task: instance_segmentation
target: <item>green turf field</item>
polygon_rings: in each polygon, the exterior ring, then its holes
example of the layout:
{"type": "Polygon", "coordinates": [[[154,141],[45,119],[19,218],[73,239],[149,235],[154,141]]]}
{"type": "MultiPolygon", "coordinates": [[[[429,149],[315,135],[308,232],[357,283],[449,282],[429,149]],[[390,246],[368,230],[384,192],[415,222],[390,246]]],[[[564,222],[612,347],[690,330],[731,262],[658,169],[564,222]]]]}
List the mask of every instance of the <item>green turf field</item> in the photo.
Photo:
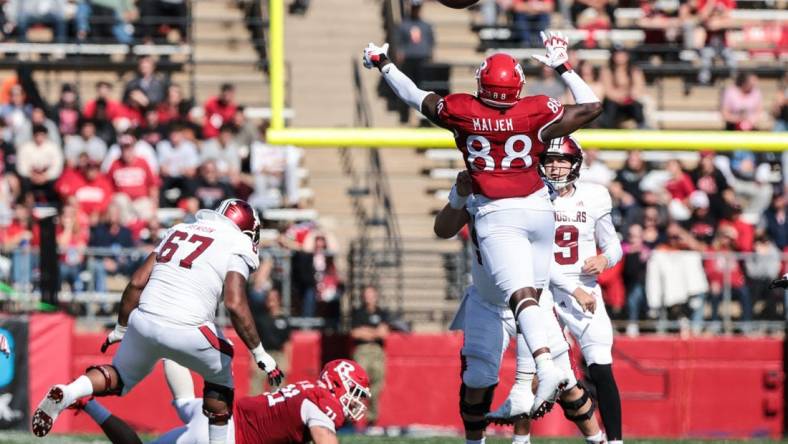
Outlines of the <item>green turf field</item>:
{"type": "MultiPolygon", "coordinates": [[[[84,435],[79,436],[71,435],[54,435],[45,439],[37,439],[28,433],[14,432],[0,432],[0,444],[63,444],[106,443],[107,441],[100,436],[92,435],[88,436],[84,435]]],[[[433,438],[383,438],[360,436],[340,436],[340,442],[350,444],[463,444],[464,439],[447,437],[433,438]]],[[[758,444],[788,443],[787,441],[764,440],[766,439],[736,441],[730,440],[668,440],[646,439],[627,439],[626,444],[665,444],[669,443],[682,444],[740,443],[744,442],[758,444]]],[[[537,437],[531,441],[536,444],[559,444],[582,443],[582,439],[576,438],[559,439],[541,438],[537,437]]],[[[512,441],[501,438],[492,438],[487,440],[487,444],[508,444],[512,441]]]]}

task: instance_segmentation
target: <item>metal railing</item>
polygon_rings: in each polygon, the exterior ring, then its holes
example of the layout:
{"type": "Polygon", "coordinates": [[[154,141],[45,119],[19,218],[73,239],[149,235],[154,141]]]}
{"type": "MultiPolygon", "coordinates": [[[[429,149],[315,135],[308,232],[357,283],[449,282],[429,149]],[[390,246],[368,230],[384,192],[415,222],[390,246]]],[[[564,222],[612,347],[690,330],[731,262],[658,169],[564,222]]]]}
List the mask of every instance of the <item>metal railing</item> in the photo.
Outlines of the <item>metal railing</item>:
{"type": "MultiPolygon", "coordinates": [[[[779,276],[763,276],[759,281],[751,276],[740,287],[734,277],[734,273],[746,273],[746,262],[757,262],[762,266],[778,269],[788,263],[788,253],[766,255],[753,253],[717,252],[676,252],[658,251],[644,264],[647,274],[643,284],[647,292],[657,292],[644,298],[649,314],[648,319],[637,319],[641,331],[661,333],[724,334],[759,332],[783,332],[788,318],[788,292],[767,289],[763,283],[779,276]],[[769,319],[744,319],[752,309],[770,303],[784,308],[774,311],[780,316],[769,319]],[[689,273],[693,273],[692,279],[700,280],[700,291],[675,294],[675,286],[665,292],[666,284],[685,281],[690,278],[689,273]],[[714,267],[721,272],[721,279],[714,279],[720,285],[712,292],[704,267],[711,261],[716,262],[714,267]],[[711,320],[715,304],[719,317],[711,320]],[[749,291],[749,297],[742,297],[740,291],[749,291]],[[654,290],[655,284],[664,290],[654,290]]],[[[59,307],[78,316],[82,322],[94,326],[114,322],[123,287],[136,266],[150,253],[150,248],[86,248],[82,249],[60,249],[60,290],[57,297],[59,307]],[[102,262],[109,257],[121,266],[110,274],[102,262]],[[98,283],[102,279],[111,279],[112,283],[98,283]]],[[[41,301],[39,261],[39,249],[24,246],[0,253],[0,307],[7,312],[23,313],[37,310],[41,301]]],[[[441,299],[459,301],[470,282],[470,261],[474,259],[472,248],[459,242],[455,251],[434,251],[424,250],[403,252],[416,263],[434,263],[443,265],[444,273],[422,278],[424,285],[443,285],[445,292],[441,299]]],[[[276,247],[260,249],[261,257],[273,260],[271,279],[280,283],[285,313],[291,313],[291,251],[276,247]]],[[[400,299],[396,307],[407,321],[429,320],[447,323],[452,317],[455,304],[447,304],[444,312],[436,318],[434,307],[423,313],[418,306],[410,307],[400,299]]],[[[388,260],[389,254],[376,239],[371,239],[364,253],[356,249],[351,255],[363,254],[365,260],[380,264],[388,260]]],[[[377,270],[383,292],[399,285],[397,275],[383,276],[377,270]]],[[[216,321],[221,325],[229,325],[229,319],[220,305],[216,321]]],[[[296,320],[301,327],[319,327],[320,323],[309,319],[296,320]]],[[[622,332],[629,321],[618,320],[613,322],[622,332]]],[[[352,262],[362,259],[350,257],[352,262]]]]}
{"type": "MultiPolygon", "coordinates": [[[[141,264],[153,249],[149,248],[91,248],[60,249],[59,272],[60,291],[56,293],[59,307],[78,316],[87,324],[96,325],[113,322],[116,316],[116,309],[122,294],[123,288],[136,267],[141,264]],[[118,266],[114,271],[108,271],[103,259],[112,259],[118,266]]],[[[21,313],[39,310],[42,301],[41,286],[40,253],[38,249],[25,245],[9,251],[0,252],[0,303],[1,311],[21,313]]],[[[261,259],[273,261],[271,280],[280,283],[284,313],[288,314],[292,312],[291,260],[292,253],[288,250],[277,247],[259,249],[261,259]]],[[[229,325],[229,319],[221,303],[217,315],[217,322],[221,325],[229,325]]],[[[250,291],[254,281],[254,277],[250,277],[250,291]]]]}

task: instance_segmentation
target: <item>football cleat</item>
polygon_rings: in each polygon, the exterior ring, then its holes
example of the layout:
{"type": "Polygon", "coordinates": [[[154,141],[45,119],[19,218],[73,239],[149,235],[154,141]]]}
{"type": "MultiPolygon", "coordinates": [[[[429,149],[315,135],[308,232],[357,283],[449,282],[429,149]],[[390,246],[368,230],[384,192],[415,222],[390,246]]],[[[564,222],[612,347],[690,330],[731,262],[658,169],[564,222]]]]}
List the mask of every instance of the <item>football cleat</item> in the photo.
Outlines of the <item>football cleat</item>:
{"type": "Polygon", "coordinates": [[[498,409],[485,415],[485,417],[489,422],[500,425],[506,425],[513,424],[517,421],[529,417],[534,403],[534,395],[531,389],[531,381],[521,383],[515,383],[510,392],[508,397],[498,409]]]}
{"type": "Polygon", "coordinates": [[[567,387],[569,380],[562,370],[554,365],[552,365],[537,372],[538,378],[538,385],[535,396],[534,403],[532,407],[530,417],[533,419],[537,419],[548,413],[552,408],[561,392],[567,387]]]}
{"type": "Polygon", "coordinates": [[[51,387],[45,398],[39,404],[32,417],[32,430],[35,435],[39,437],[46,436],[52,429],[54,422],[62,411],[69,407],[72,402],[66,399],[65,390],[65,385],[56,385],[51,387]]]}

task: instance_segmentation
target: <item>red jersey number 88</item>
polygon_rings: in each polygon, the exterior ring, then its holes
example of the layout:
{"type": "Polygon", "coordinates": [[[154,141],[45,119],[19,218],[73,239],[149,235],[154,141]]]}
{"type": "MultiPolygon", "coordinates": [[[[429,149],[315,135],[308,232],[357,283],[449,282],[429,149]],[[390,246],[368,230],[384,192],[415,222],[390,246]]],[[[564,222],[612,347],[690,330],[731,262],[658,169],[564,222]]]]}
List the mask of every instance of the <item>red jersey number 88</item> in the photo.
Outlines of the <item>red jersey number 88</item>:
{"type": "Polygon", "coordinates": [[[501,159],[500,165],[496,165],[495,160],[491,154],[491,146],[490,142],[486,137],[479,135],[471,135],[466,138],[467,161],[473,170],[478,171],[492,171],[497,169],[506,170],[513,168],[530,168],[533,164],[533,158],[529,155],[532,148],[532,142],[530,138],[523,134],[515,134],[507,139],[504,145],[504,151],[506,156],[501,159]],[[514,162],[519,159],[522,162],[514,162]]]}

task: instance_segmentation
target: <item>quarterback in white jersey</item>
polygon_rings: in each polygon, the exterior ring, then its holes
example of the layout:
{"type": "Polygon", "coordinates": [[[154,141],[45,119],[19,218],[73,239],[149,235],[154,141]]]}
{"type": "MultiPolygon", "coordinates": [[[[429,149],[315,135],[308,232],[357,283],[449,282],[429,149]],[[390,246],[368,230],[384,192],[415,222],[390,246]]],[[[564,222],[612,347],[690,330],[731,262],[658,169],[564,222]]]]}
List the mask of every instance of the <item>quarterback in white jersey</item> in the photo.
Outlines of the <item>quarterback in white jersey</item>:
{"type": "MultiPolygon", "coordinates": [[[[512,312],[507,305],[505,294],[497,288],[492,278],[480,263],[474,227],[466,211],[447,204],[435,218],[435,232],[439,237],[449,238],[455,235],[466,223],[470,224],[475,256],[471,261],[472,285],[468,287],[449,329],[463,331],[464,341],[461,353],[462,364],[460,413],[463,420],[467,442],[477,442],[484,438],[484,431],[490,418],[484,416],[489,412],[495,387],[498,383],[502,357],[512,338],[517,338],[518,350],[525,350],[529,360],[533,361],[523,336],[517,334],[517,326],[512,312]]],[[[601,431],[592,416],[594,407],[586,392],[576,384],[568,353],[569,346],[554,315],[552,298],[547,294],[538,301],[546,319],[548,343],[554,361],[567,376],[569,388],[562,393],[559,400],[568,416],[572,418],[587,438],[602,437],[601,431]]],[[[511,423],[529,414],[534,400],[532,389],[533,373],[517,373],[514,394],[502,408],[507,412],[500,422],[511,423]]],[[[460,172],[455,187],[460,195],[470,195],[470,182],[466,172],[460,172]]],[[[520,424],[516,424],[514,442],[518,443],[526,437],[517,435],[520,424]]],[[[518,361],[518,368],[524,368],[528,363],[518,361]]]]}
{"type": "Polygon", "coordinates": [[[550,290],[553,295],[556,312],[580,346],[592,381],[596,385],[600,411],[609,442],[618,443],[622,441],[620,396],[612,371],[613,328],[605,308],[597,278],[601,272],[615,265],[622,258],[622,249],[611,218],[612,202],[607,188],[597,184],[578,182],[583,156],[579,143],[570,136],[552,140],[541,160],[542,172],[545,179],[558,193],[554,201],[556,228],[550,290]],[[594,300],[588,301],[579,300],[571,295],[578,287],[594,295],[594,300]]]}
{"type": "Polygon", "coordinates": [[[124,395],[148,375],[157,361],[163,358],[171,359],[199,373],[205,380],[203,410],[208,419],[211,444],[225,442],[233,397],[233,382],[231,366],[233,348],[214,324],[214,314],[222,297],[236,332],[252,353],[259,367],[267,373],[272,384],[278,384],[283,376],[273,359],[263,348],[246,299],[246,283],[250,273],[257,269],[259,261],[256,249],[260,225],[256,211],[244,201],[235,198],[222,201],[216,211],[206,210],[198,211],[196,222],[174,226],[132,277],[123,294],[117,325],[100,348],[103,353],[112,343],[121,342],[111,365],[90,366],[85,374],[67,385],[54,385],[33,414],[32,429],[37,436],[46,436],[59,413],[76,400],[85,396],[124,395]]]}

